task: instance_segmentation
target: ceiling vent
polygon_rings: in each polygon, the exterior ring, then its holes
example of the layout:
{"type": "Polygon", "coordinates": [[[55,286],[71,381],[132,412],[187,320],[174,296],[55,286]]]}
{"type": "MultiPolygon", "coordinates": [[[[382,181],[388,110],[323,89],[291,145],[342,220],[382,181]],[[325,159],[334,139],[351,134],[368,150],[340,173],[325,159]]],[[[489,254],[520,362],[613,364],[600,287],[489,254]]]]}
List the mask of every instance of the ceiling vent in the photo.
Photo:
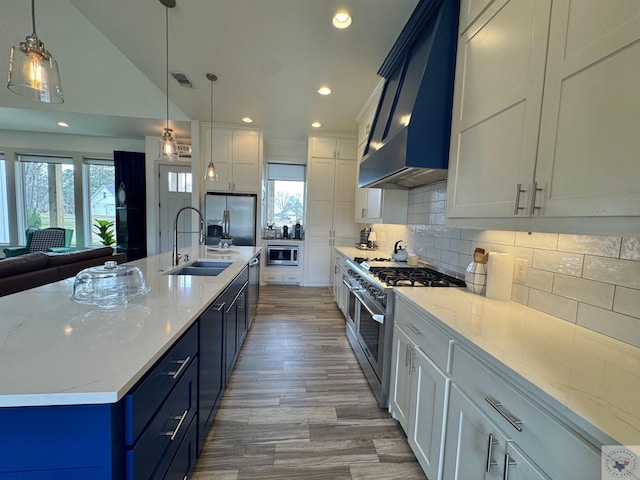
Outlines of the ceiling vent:
{"type": "Polygon", "coordinates": [[[193,85],[186,75],[182,73],[178,72],[172,72],[171,74],[173,77],[180,85],[181,86],[185,88],[193,88],[193,85]]]}

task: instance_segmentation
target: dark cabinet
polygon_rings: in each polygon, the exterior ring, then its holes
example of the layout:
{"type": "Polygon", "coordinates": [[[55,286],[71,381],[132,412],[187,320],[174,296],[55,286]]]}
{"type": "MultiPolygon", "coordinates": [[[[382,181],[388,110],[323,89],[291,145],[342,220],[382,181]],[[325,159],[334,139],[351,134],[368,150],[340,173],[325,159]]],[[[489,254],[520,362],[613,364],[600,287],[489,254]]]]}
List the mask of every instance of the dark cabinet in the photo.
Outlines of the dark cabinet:
{"type": "Polygon", "coordinates": [[[224,386],[224,317],[225,307],[224,298],[221,297],[208,308],[201,316],[199,320],[199,351],[200,361],[199,384],[199,420],[198,453],[202,449],[208,432],[213,422],[215,411],[223,392],[224,386]]]}
{"type": "Polygon", "coordinates": [[[248,267],[245,267],[242,271],[227,288],[223,293],[221,297],[225,304],[224,326],[225,330],[224,334],[225,340],[225,385],[227,384],[235,363],[241,346],[247,331],[247,317],[246,290],[248,282],[248,267]]]}

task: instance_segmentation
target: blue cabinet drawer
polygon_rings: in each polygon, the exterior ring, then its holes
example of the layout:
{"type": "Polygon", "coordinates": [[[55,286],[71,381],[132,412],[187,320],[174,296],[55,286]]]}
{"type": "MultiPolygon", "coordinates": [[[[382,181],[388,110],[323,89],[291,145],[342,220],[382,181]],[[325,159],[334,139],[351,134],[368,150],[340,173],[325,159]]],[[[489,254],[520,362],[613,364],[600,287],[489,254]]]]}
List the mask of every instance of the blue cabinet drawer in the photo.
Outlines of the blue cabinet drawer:
{"type": "Polygon", "coordinates": [[[182,480],[189,478],[190,474],[195,468],[197,457],[197,428],[198,420],[194,419],[188,429],[175,455],[167,468],[163,464],[157,468],[156,473],[150,480],[182,480]]]}
{"type": "Polygon", "coordinates": [[[126,479],[131,480],[146,479],[158,476],[162,478],[164,474],[162,467],[166,459],[172,459],[176,454],[186,433],[194,418],[197,410],[197,358],[192,360],[176,386],[142,434],[133,449],[127,451],[126,458],[126,479]]]}
{"type": "Polygon", "coordinates": [[[149,372],[141,382],[125,398],[125,441],[128,446],[133,445],[173,387],[178,383],[190,364],[196,358],[198,346],[198,332],[197,325],[193,325],[158,363],[149,372]]]}

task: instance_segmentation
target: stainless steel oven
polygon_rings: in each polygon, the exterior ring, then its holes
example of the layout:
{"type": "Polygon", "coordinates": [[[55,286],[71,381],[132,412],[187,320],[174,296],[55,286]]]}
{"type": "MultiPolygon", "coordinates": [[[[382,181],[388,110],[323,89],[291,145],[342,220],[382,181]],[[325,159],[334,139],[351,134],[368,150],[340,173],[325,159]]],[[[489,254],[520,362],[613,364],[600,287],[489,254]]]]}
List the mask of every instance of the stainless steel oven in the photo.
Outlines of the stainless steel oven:
{"type": "Polygon", "coordinates": [[[266,265],[289,266],[299,266],[299,245],[268,245],[266,247],[266,265]]]}
{"type": "Polygon", "coordinates": [[[392,332],[393,324],[393,300],[392,289],[381,284],[372,277],[360,271],[357,267],[348,260],[347,265],[347,273],[343,279],[345,284],[349,289],[346,328],[347,336],[371,388],[380,406],[385,409],[388,405],[388,401],[390,378],[390,361],[392,342],[391,334],[385,332],[392,332]]]}

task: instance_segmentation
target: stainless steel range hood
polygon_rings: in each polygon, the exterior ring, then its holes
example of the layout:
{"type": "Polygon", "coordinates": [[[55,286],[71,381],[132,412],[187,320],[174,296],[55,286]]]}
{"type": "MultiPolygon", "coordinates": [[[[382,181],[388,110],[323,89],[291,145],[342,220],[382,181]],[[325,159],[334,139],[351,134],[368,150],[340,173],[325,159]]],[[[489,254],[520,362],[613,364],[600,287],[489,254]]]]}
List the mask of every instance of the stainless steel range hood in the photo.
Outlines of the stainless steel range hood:
{"type": "Polygon", "coordinates": [[[386,80],[360,168],[359,187],[410,188],[443,180],[447,175],[455,62],[458,26],[459,0],[422,0],[417,6],[401,33],[378,73],[386,80]]]}

